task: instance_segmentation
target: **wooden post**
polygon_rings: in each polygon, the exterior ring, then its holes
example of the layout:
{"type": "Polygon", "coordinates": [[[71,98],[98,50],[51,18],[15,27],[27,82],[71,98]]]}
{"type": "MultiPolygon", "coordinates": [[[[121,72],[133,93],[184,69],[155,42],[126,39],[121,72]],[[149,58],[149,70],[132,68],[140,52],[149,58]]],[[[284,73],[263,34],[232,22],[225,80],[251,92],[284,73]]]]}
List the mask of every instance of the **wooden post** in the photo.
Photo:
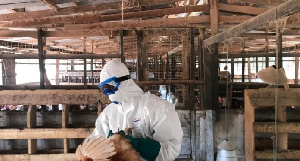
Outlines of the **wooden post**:
{"type": "MultiPolygon", "coordinates": [[[[277,137],[278,145],[277,143],[278,147],[278,150],[287,150],[288,146],[288,134],[286,133],[280,133],[277,135],[278,139],[277,137]]],[[[284,106],[278,106],[277,109],[277,119],[278,119],[277,121],[281,123],[284,122],[286,122],[286,107],[284,106]]],[[[274,127],[277,128],[279,127],[274,127]]]]}
{"type": "MultiPolygon", "coordinates": [[[[87,63],[85,58],[83,59],[84,61],[84,71],[83,82],[86,89],[87,87],[87,78],[86,80],[87,76],[87,68],[86,70],[87,63]]],[[[84,37],[83,46],[84,51],[83,51],[86,55],[86,37],[84,37]]]]}
{"type": "MultiPolygon", "coordinates": [[[[31,105],[30,104],[27,112],[27,128],[32,128],[36,127],[36,107],[31,105]]],[[[36,154],[37,152],[37,140],[35,139],[28,139],[28,154],[36,154]]]]}
{"type": "MultiPolygon", "coordinates": [[[[182,60],[182,79],[190,79],[190,75],[189,77],[190,71],[190,64],[189,66],[190,54],[189,37],[190,36],[185,35],[183,39],[183,43],[182,60]]],[[[184,105],[188,110],[189,100],[189,87],[187,86],[182,86],[183,90],[182,88],[183,103],[184,105]]]]}
{"type": "MultiPolygon", "coordinates": [[[[299,77],[299,57],[295,57],[295,80],[294,84],[298,85],[299,77]]],[[[296,54],[299,50],[298,51],[297,46],[295,46],[295,52],[296,54]]]]}
{"type": "Polygon", "coordinates": [[[139,31],[136,31],[137,39],[137,48],[138,52],[137,57],[137,81],[143,81],[143,71],[142,56],[145,53],[143,53],[144,51],[142,43],[143,37],[143,32],[141,30],[137,30],[139,31]]]}
{"type": "Polygon", "coordinates": [[[282,28],[278,27],[276,29],[276,51],[278,55],[278,61],[275,61],[279,64],[277,64],[275,65],[279,68],[277,69],[282,68],[282,36],[281,29],[282,28]]]}
{"type": "Polygon", "coordinates": [[[248,60],[248,82],[251,82],[251,60],[250,59],[252,58],[247,58],[248,60]]]}
{"type": "MultiPolygon", "coordinates": [[[[65,104],[63,105],[64,107],[62,111],[62,128],[68,128],[69,120],[69,109],[68,105],[65,104]]],[[[64,138],[64,153],[68,153],[69,151],[69,140],[66,138],[64,138]]]]}
{"type": "MultiPolygon", "coordinates": [[[[242,58],[242,82],[245,82],[245,58],[242,58]]],[[[242,44],[242,54],[245,54],[245,39],[243,39],[242,44]]]]}
{"type": "Polygon", "coordinates": [[[15,63],[15,59],[3,59],[2,66],[3,80],[2,78],[3,82],[3,85],[16,85],[16,80],[15,63]]]}
{"type": "MultiPolygon", "coordinates": [[[[195,90],[194,92],[195,86],[193,85],[189,85],[189,94],[190,102],[188,105],[191,112],[191,139],[192,155],[192,159],[195,160],[197,151],[196,148],[197,147],[196,140],[196,120],[195,101],[195,90]]],[[[192,80],[194,79],[195,72],[196,66],[196,61],[194,47],[195,42],[194,41],[194,28],[191,28],[190,31],[190,38],[189,61],[189,79],[192,80]]]]}
{"type": "MultiPolygon", "coordinates": [[[[269,39],[267,35],[266,34],[265,41],[265,53],[269,53],[269,39]]],[[[266,65],[265,63],[266,67],[265,65],[266,68],[269,67],[269,57],[267,56],[265,57],[266,61],[265,59],[266,65]]],[[[268,33],[268,29],[267,28],[265,32],[268,33]]]]}
{"type": "MultiPolygon", "coordinates": [[[[59,67],[60,65],[59,64],[60,60],[58,59],[56,59],[56,85],[59,85],[59,67]]],[[[58,54],[60,54],[59,50],[57,53],[58,54]]]]}
{"type": "Polygon", "coordinates": [[[123,40],[124,34],[124,30],[120,30],[120,48],[121,58],[121,62],[125,63],[124,50],[124,45],[123,40]]]}
{"type": "Polygon", "coordinates": [[[45,88],[44,81],[45,68],[44,59],[44,52],[43,47],[45,43],[45,41],[43,41],[43,33],[42,29],[38,29],[37,33],[38,39],[38,46],[39,58],[39,62],[40,78],[40,88],[43,89],[45,88]]]}
{"type": "Polygon", "coordinates": [[[244,93],[245,101],[244,99],[245,115],[245,160],[248,161],[254,161],[254,156],[253,154],[255,150],[255,134],[253,128],[253,124],[255,120],[255,109],[252,105],[250,101],[249,95],[247,90],[245,90],[244,93]]]}
{"type": "Polygon", "coordinates": [[[234,69],[234,58],[232,58],[231,61],[231,79],[233,83],[234,81],[234,74],[235,76],[234,69]]]}

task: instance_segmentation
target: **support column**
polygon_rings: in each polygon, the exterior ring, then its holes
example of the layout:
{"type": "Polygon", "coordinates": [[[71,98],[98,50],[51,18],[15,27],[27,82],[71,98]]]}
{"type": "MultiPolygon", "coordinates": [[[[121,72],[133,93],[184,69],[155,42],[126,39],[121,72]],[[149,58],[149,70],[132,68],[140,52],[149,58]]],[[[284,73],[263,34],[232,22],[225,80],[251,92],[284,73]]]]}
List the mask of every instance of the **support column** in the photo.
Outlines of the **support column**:
{"type": "MultiPolygon", "coordinates": [[[[83,81],[85,88],[87,88],[87,78],[86,80],[87,76],[87,69],[86,68],[87,64],[86,59],[82,59],[84,60],[84,74],[83,78],[84,76],[83,81]]],[[[83,51],[86,55],[86,37],[84,37],[83,46],[85,47],[83,49],[85,50],[83,51]]]]}
{"type": "MultiPolygon", "coordinates": [[[[299,57],[295,57],[295,84],[298,85],[299,77],[299,57]]],[[[297,49],[297,46],[295,46],[295,52],[296,54],[300,51],[297,49]]]]}
{"type": "MultiPolygon", "coordinates": [[[[137,80],[140,81],[144,81],[148,79],[148,75],[147,71],[148,67],[147,62],[147,46],[144,38],[144,34],[143,31],[139,30],[137,32],[136,30],[137,38],[137,44],[138,54],[137,65],[138,63],[137,70],[137,80]]],[[[147,89],[147,87],[143,87],[144,91],[148,90],[147,89]]]]}
{"type": "Polygon", "coordinates": [[[44,60],[45,60],[44,55],[45,54],[43,48],[43,47],[45,44],[45,39],[43,39],[43,31],[42,29],[38,29],[37,34],[38,32],[38,46],[39,58],[39,62],[40,78],[40,87],[41,89],[45,89],[45,87],[44,82],[45,82],[44,78],[45,70],[44,71],[45,67],[44,60]]]}
{"type": "MultiPolygon", "coordinates": [[[[245,82],[245,58],[242,58],[242,82],[245,82]]],[[[245,39],[243,39],[242,46],[242,53],[245,54],[245,39]]]]}
{"type": "MultiPolygon", "coordinates": [[[[68,128],[69,120],[69,109],[68,105],[64,104],[63,107],[64,107],[62,111],[62,128],[68,128]]],[[[64,152],[65,154],[69,152],[69,139],[65,138],[63,139],[64,141],[64,145],[63,143],[64,147],[64,152]]]]}
{"type": "MultiPolygon", "coordinates": [[[[216,117],[217,119],[218,101],[218,48],[218,44],[212,44],[211,49],[212,53],[206,52],[209,54],[205,54],[205,93],[209,95],[206,96],[205,104],[206,110],[206,160],[212,161],[215,160],[214,153],[215,153],[214,148],[214,124],[216,117]]],[[[211,0],[210,3],[210,8],[211,30],[211,35],[215,35],[219,33],[219,22],[218,1],[216,0],[211,0]]]]}
{"type": "Polygon", "coordinates": [[[124,36],[124,30],[121,30],[120,33],[120,48],[121,58],[121,62],[125,63],[124,48],[123,38],[124,36]]]}
{"type": "MultiPolygon", "coordinates": [[[[32,128],[36,127],[36,107],[31,105],[29,105],[27,113],[27,128],[32,128]]],[[[37,154],[37,140],[35,139],[28,139],[28,154],[37,154]]]]}
{"type": "MultiPolygon", "coordinates": [[[[268,53],[269,53],[269,39],[267,35],[268,34],[266,34],[265,41],[265,52],[268,53]]],[[[266,68],[269,67],[269,57],[265,57],[266,61],[265,59],[266,65],[265,63],[266,67],[265,65],[266,68]]],[[[265,33],[267,33],[268,33],[268,29],[266,29],[265,33]]]]}
{"type": "MultiPolygon", "coordinates": [[[[56,59],[56,78],[55,76],[56,80],[55,78],[56,84],[57,85],[59,85],[60,82],[59,81],[60,77],[59,79],[59,68],[60,64],[59,66],[60,59],[56,59]]],[[[59,50],[57,53],[58,54],[60,54],[59,50]]]]}
{"type": "Polygon", "coordinates": [[[281,29],[282,28],[278,27],[276,29],[276,51],[278,54],[278,60],[276,62],[276,66],[279,68],[277,69],[282,68],[282,36],[281,29]]]}

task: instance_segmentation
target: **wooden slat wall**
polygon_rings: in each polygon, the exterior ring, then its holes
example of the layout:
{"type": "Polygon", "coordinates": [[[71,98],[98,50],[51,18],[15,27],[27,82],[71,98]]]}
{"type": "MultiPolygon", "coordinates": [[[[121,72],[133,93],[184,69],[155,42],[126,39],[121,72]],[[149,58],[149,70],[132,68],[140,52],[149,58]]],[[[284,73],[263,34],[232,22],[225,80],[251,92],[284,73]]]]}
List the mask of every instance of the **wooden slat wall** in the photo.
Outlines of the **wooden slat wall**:
{"type": "Polygon", "coordinates": [[[271,150],[259,151],[255,151],[255,133],[278,133],[277,138],[276,137],[278,143],[276,157],[278,159],[300,159],[300,150],[292,150],[288,149],[288,133],[295,133],[300,134],[300,122],[287,122],[286,109],[287,106],[300,106],[300,89],[290,89],[286,92],[283,88],[281,89],[272,89],[268,88],[270,89],[245,90],[245,151],[245,155],[246,161],[252,161],[256,159],[273,159],[275,153],[271,150]],[[255,109],[263,108],[264,107],[275,107],[276,112],[277,116],[277,122],[276,127],[274,122],[255,122],[255,109]],[[276,101],[277,100],[278,105],[275,105],[276,101]]]}

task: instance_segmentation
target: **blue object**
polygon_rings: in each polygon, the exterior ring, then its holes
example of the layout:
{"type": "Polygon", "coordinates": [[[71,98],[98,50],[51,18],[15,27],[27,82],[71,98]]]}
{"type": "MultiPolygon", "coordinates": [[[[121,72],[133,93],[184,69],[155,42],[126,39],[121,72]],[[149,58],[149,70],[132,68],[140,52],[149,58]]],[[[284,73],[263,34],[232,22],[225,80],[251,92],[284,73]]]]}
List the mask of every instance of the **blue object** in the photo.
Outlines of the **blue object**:
{"type": "Polygon", "coordinates": [[[104,81],[100,84],[98,86],[102,92],[106,95],[116,94],[115,93],[115,91],[117,91],[120,84],[120,82],[118,82],[114,81],[118,78],[116,77],[112,77],[104,81]],[[113,89],[109,87],[112,87],[113,86],[113,89]],[[111,85],[112,84],[113,84],[115,85],[111,85]]]}
{"type": "Polygon", "coordinates": [[[125,135],[125,139],[126,137],[131,143],[133,147],[136,151],[140,153],[141,157],[142,157],[148,161],[155,161],[155,160],[159,153],[161,147],[160,143],[154,140],[150,139],[139,138],[135,138],[129,135],[125,135]]]}
{"type": "Polygon", "coordinates": [[[106,80],[102,82],[98,85],[99,89],[106,95],[116,94],[115,93],[116,90],[117,92],[119,85],[120,87],[121,82],[127,80],[131,78],[130,75],[126,75],[121,77],[116,78],[118,77],[113,77],[109,78],[106,80]]]}

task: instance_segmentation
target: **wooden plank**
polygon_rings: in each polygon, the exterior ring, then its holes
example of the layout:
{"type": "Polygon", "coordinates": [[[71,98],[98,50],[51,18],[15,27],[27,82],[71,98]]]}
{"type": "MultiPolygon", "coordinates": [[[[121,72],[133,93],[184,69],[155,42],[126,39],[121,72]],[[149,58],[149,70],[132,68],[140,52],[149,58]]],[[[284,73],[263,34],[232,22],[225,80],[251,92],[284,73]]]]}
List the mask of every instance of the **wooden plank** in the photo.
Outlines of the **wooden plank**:
{"type": "Polygon", "coordinates": [[[62,140],[64,140],[63,144],[64,148],[64,152],[66,155],[69,151],[69,139],[65,138],[62,140]]]}
{"type": "Polygon", "coordinates": [[[36,110],[37,110],[35,106],[30,105],[27,112],[27,128],[32,128],[36,127],[36,110]]]}
{"type": "MultiPolygon", "coordinates": [[[[123,15],[123,19],[143,18],[150,17],[154,17],[163,16],[167,15],[184,13],[193,12],[208,11],[209,9],[209,5],[196,5],[192,6],[182,6],[173,8],[169,8],[150,10],[134,12],[125,12],[123,15]]],[[[122,18],[122,13],[116,13],[118,14],[103,15],[102,14],[100,18],[102,22],[104,21],[108,21],[121,20],[122,18]]]]}
{"type": "MultiPolygon", "coordinates": [[[[296,122],[291,122],[285,123],[281,122],[277,122],[277,132],[280,133],[300,133],[300,123],[296,122]]],[[[254,132],[267,133],[274,133],[275,131],[275,123],[273,122],[256,122],[253,124],[254,128],[254,132]]]]}
{"type": "Polygon", "coordinates": [[[287,1],[283,0],[232,0],[235,2],[245,2],[249,3],[264,4],[270,6],[270,5],[272,6],[276,6],[281,4],[287,1]]]}
{"type": "MultiPolygon", "coordinates": [[[[300,157],[300,150],[289,150],[285,151],[277,151],[276,155],[276,159],[294,159],[298,160],[300,157]]],[[[255,151],[254,156],[255,154],[255,159],[275,159],[273,158],[274,154],[273,151],[269,150],[267,152],[267,150],[265,151],[255,151]]]]}
{"type": "Polygon", "coordinates": [[[63,107],[64,107],[62,111],[62,128],[68,128],[69,122],[69,108],[67,104],[64,104],[63,107]]]}
{"type": "Polygon", "coordinates": [[[4,28],[5,27],[37,27],[48,24],[58,24],[71,23],[90,22],[99,22],[100,20],[100,16],[99,12],[85,12],[87,13],[82,13],[75,15],[65,16],[61,16],[49,17],[39,18],[24,20],[19,20],[4,22],[0,24],[0,27],[4,28]]]}
{"type": "MultiPolygon", "coordinates": [[[[190,46],[191,44],[189,42],[190,37],[188,36],[183,36],[183,40],[182,46],[183,44],[182,51],[181,59],[182,61],[182,79],[190,79],[189,75],[190,69],[190,51],[191,53],[190,48],[191,50],[190,46]]],[[[187,109],[188,109],[190,101],[189,89],[188,87],[190,86],[182,86],[182,90],[183,104],[186,108],[187,109]]]]}
{"type": "MultiPolygon", "coordinates": [[[[27,128],[32,128],[36,127],[36,110],[37,110],[35,106],[30,105],[27,112],[27,128]]],[[[37,140],[35,139],[28,139],[28,154],[36,154],[37,152],[37,140]]]]}
{"type": "Polygon", "coordinates": [[[40,88],[43,89],[45,88],[44,82],[45,83],[44,77],[45,71],[44,53],[45,55],[44,47],[46,43],[44,38],[43,37],[43,33],[42,29],[38,29],[37,35],[38,39],[38,48],[39,64],[40,80],[40,88]]]}
{"type": "MultiPolygon", "coordinates": [[[[122,56],[119,54],[48,54],[44,55],[45,59],[93,59],[110,58],[119,58],[122,56]]],[[[39,57],[39,55],[37,54],[0,54],[0,59],[38,59],[39,57]]]]}
{"type": "Polygon", "coordinates": [[[68,154],[40,154],[32,155],[24,154],[20,154],[0,155],[0,160],[7,161],[14,161],[12,160],[21,161],[55,161],[74,161],[76,158],[74,153],[70,153],[68,154]]]}
{"type": "MultiPolygon", "coordinates": [[[[288,148],[288,134],[286,133],[279,133],[277,136],[277,142],[278,150],[287,150],[288,148]]],[[[277,109],[277,118],[279,123],[285,123],[286,121],[286,107],[284,106],[278,106],[277,109]]]]}
{"type": "Polygon", "coordinates": [[[0,129],[0,138],[3,139],[57,139],[62,138],[60,139],[67,138],[85,138],[91,134],[93,130],[93,128],[62,128],[64,129],[56,128],[44,128],[26,129],[26,128],[22,130],[16,129],[0,129]]]}
{"type": "Polygon", "coordinates": [[[210,22],[210,16],[206,15],[203,15],[199,16],[184,18],[177,18],[167,19],[163,18],[147,20],[135,20],[119,22],[109,22],[97,23],[87,24],[65,25],[64,28],[66,30],[100,30],[107,29],[105,30],[112,29],[110,30],[130,29],[138,28],[151,27],[159,27],[178,26],[176,27],[184,26],[188,26],[191,24],[210,22]]]}
{"type": "MultiPolygon", "coordinates": [[[[242,58],[259,57],[275,57],[276,55],[276,53],[229,53],[228,56],[228,58],[242,58]]],[[[283,53],[282,56],[285,57],[291,57],[300,56],[300,53],[294,53],[290,52],[292,53],[283,53]]],[[[219,53],[218,58],[227,58],[227,54],[220,54],[219,53]]]]}
{"type": "Polygon", "coordinates": [[[229,4],[219,3],[218,6],[219,10],[228,11],[228,12],[241,13],[256,15],[262,14],[263,13],[269,9],[265,8],[262,8],[246,6],[235,5],[229,4]]]}
{"type": "Polygon", "coordinates": [[[0,91],[0,102],[4,104],[10,104],[17,105],[21,104],[25,105],[29,105],[44,104],[44,105],[51,104],[55,105],[62,104],[92,104],[98,102],[99,99],[103,102],[110,102],[106,96],[101,93],[98,89],[89,89],[87,90],[37,90],[33,91],[29,90],[6,90],[0,91]]]}
{"type": "Polygon", "coordinates": [[[300,3],[296,0],[290,0],[286,2],[259,15],[242,23],[227,30],[223,32],[204,40],[204,44],[205,46],[220,42],[232,37],[236,37],[246,32],[265,24],[283,17],[290,15],[299,11],[300,9],[300,3]]]}
{"type": "Polygon", "coordinates": [[[210,3],[210,16],[211,30],[211,34],[213,35],[217,35],[215,34],[219,33],[219,15],[218,6],[217,8],[218,3],[217,0],[211,0],[210,3]]]}
{"type": "Polygon", "coordinates": [[[249,90],[246,89],[244,92],[244,98],[245,116],[245,160],[248,161],[252,161],[254,160],[254,156],[253,153],[255,150],[255,136],[253,128],[253,124],[255,120],[255,110],[251,103],[249,94],[249,90]]]}
{"type": "Polygon", "coordinates": [[[56,11],[60,10],[59,9],[59,7],[54,3],[50,0],[37,0],[43,3],[51,8],[56,11]]]}
{"type": "MultiPolygon", "coordinates": [[[[253,106],[256,108],[266,107],[275,106],[275,90],[277,89],[267,88],[262,88],[260,89],[252,90],[248,90],[249,98],[251,102],[252,106],[253,106]]],[[[286,91],[282,88],[279,88],[277,92],[279,93],[277,95],[278,105],[289,106],[298,106],[300,103],[300,99],[299,101],[300,95],[300,90],[296,88],[290,89],[288,90],[290,91],[286,91]]]]}
{"type": "Polygon", "coordinates": [[[105,3],[89,5],[81,5],[77,7],[72,7],[60,8],[58,12],[55,11],[50,9],[51,10],[28,11],[30,12],[18,13],[0,14],[0,20],[3,21],[12,21],[20,19],[24,20],[28,19],[32,19],[39,18],[48,17],[58,15],[68,15],[74,13],[78,13],[95,11],[99,12],[108,9],[120,9],[121,7],[121,2],[116,2],[112,3],[105,3]]]}
{"type": "Polygon", "coordinates": [[[37,140],[35,139],[28,139],[28,154],[36,154],[37,152],[37,140]]]}
{"type": "Polygon", "coordinates": [[[247,16],[243,15],[239,16],[231,16],[223,15],[219,15],[219,22],[222,23],[241,23],[252,18],[254,17],[252,16],[247,16]]]}

